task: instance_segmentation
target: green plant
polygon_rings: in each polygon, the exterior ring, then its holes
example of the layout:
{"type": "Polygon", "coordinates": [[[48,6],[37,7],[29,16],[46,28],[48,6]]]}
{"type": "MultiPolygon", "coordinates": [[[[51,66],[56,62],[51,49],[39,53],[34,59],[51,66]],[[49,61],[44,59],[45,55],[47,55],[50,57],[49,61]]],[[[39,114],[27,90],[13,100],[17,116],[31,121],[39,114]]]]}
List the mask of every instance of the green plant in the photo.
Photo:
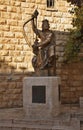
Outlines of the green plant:
{"type": "Polygon", "coordinates": [[[71,2],[71,4],[73,4],[79,7],[80,7],[83,0],[67,0],[67,2],[71,2]]]}
{"type": "Polygon", "coordinates": [[[74,16],[75,16],[72,21],[73,29],[70,29],[69,32],[69,37],[67,41],[67,43],[65,49],[65,53],[64,58],[65,60],[63,61],[67,62],[76,61],[78,59],[78,55],[82,46],[83,46],[83,6],[79,6],[81,7],[75,7],[74,10],[74,16]]]}

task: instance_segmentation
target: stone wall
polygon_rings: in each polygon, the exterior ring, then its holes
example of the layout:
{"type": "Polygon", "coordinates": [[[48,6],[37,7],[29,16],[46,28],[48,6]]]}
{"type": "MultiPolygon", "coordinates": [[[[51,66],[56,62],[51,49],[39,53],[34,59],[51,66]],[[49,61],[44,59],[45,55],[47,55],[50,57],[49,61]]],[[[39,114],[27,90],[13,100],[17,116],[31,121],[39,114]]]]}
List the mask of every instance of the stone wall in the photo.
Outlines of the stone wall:
{"type": "Polygon", "coordinates": [[[22,1],[22,3],[20,0],[16,1],[12,0],[2,0],[4,1],[0,1],[0,73],[11,73],[11,71],[14,72],[24,72],[25,70],[28,71],[30,67],[31,67],[29,62],[31,57],[31,53],[30,49],[24,39],[23,32],[22,34],[23,28],[22,30],[23,22],[23,15],[25,15],[24,6],[26,3],[26,1],[22,1]]]}
{"type": "MultiPolygon", "coordinates": [[[[41,21],[45,18],[49,20],[50,24],[50,29],[54,30],[56,34],[56,53],[58,56],[57,67],[56,71],[58,75],[62,75],[61,97],[62,102],[66,102],[68,103],[70,98],[67,94],[71,91],[68,89],[66,89],[70,86],[69,85],[65,83],[68,82],[68,78],[63,78],[65,77],[65,73],[61,71],[62,65],[62,61],[64,52],[64,48],[67,37],[67,30],[68,28],[72,28],[71,21],[73,16],[68,12],[71,8],[71,6],[65,1],[67,0],[57,0],[54,9],[48,8],[47,8],[46,4],[46,0],[0,0],[0,107],[9,107],[22,106],[22,80],[25,75],[29,76],[28,75],[28,73],[33,71],[33,69],[31,63],[31,59],[33,55],[32,53],[32,49],[30,48],[29,47],[24,38],[23,33],[23,23],[29,19],[30,19],[33,12],[36,8],[37,8],[39,12],[38,21],[38,28],[41,28],[41,21]],[[66,93],[67,91],[68,90],[68,93],[66,93]]],[[[26,33],[28,37],[28,41],[32,44],[33,44],[35,36],[32,31],[31,27],[31,23],[26,24],[26,33]]],[[[83,95],[81,91],[79,93],[81,92],[82,94],[78,94],[77,92],[78,86],[72,91],[76,92],[76,96],[77,95],[75,100],[78,100],[78,97],[83,95]]],[[[64,71],[66,68],[68,74],[70,68],[66,67],[63,67],[64,71]]],[[[80,80],[78,80],[80,86],[79,90],[82,86],[82,82],[80,82],[80,80]]],[[[77,75],[79,79],[80,74],[79,74],[77,70],[76,76],[77,75]]],[[[71,65],[71,69],[72,71],[72,67],[71,65]]],[[[83,74],[81,74],[82,78],[83,74]]],[[[76,84],[75,81],[74,84],[76,84]]]]}
{"type": "MultiPolygon", "coordinates": [[[[23,17],[25,17],[25,11],[29,6],[29,4],[24,0],[1,0],[0,3],[0,107],[9,107],[22,106],[22,80],[24,76],[24,73],[26,73],[30,71],[32,71],[31,59],[32,55],[31,50],[25,40],[22,31],[23,33],[23,24],[24,22],[23,17]],[[27,6],[27,7],[24,6],[28,5],[27,6]]],[[[28,19],[28,16],[27,17],[28,19]]]]}
{"type": "Polygon", "coordinates": [[[61,90],[61,99],[62,103],[78,103],[79,101],[79,97],[83,97],[83,63],[79,63],[80,62],[76,63],[71,63],[67,65],[67,64],[64,66],[62,66],[62,70],[61,77],[62,81],[61,90]]]}
{"type": "Polygon", "coordinates": [[[22,86],[21,79],[22,81],[22,77],[21,75],[19,80],[17,77],[18,76],[14,76],[12,81],[10,76],[10,79],[9,76],[4,76],[0,75],[0,106],[1,108],[8,107],[22,106],[22,86]]]}

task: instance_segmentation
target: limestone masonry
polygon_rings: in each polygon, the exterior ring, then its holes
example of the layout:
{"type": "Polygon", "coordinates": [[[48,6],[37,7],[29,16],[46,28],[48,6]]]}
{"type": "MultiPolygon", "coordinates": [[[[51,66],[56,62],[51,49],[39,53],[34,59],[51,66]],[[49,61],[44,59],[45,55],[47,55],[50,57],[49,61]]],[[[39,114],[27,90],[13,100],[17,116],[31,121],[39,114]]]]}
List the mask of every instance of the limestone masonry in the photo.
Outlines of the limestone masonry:
{"type": "MultiPolygon", "coordinates": [[[[22,94],[23,84],[22,82],[24,77],[29,75],[30,77],[30,72],[34,72],[31,64],[31,60],[33,56],[32,50],[33,49],[29,48],[28,44],[24,38],[23,33],[23,23],[29,19],[30,19],[33,12],[36,8],[37,8],[39,12],[38,21],[38,28],[41,28],[41,23],[44,18],[48,19],[50,23],[50,29],[54,31],[56,34],[56,53],[58,56],[57,65],[56,63],[57,68],[56,69],[57,75],[62,77],[62,82],[60,90],[60,94],[61,102],[64,103],[71,103],[69,102],[75,103],[79,102],[79,97],[83,97],[83,64],[81,63],[77,63],[72,65],[68,65],[62,66],[62,63],[64,51],[64,47],[67,39],[68,33],[67,29],[72,27],[71,22],[73,17],[74,16],[69,13],[69,10],[73,7],[65,0],[57,0],[55,1],[55,5],[53,9],[49,8],[47,8],[46,0],[0,0],[0,107],[9,107],[22,106],[22,99],[23,101],[22,94]]],[[[31,23],[28,23],[26,27],[26,32],[28,39],[28,41],[32,44],[34,43],[35,35],[34,35],[32,30],[31,29],[31,23]]]]}

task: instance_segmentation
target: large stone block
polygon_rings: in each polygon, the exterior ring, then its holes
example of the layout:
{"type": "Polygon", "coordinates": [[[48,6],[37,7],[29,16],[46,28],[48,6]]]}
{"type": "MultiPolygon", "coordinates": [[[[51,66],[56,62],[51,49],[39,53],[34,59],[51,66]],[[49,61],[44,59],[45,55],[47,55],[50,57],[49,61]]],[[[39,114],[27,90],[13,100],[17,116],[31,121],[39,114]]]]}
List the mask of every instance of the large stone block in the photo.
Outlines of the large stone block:
{"type": "Polygon", "coordinates": [[[59,84],[60,82],[59,77],[25,77],[23,81],[23,106],[26,113],[27,117],[32,118],[49,118],[55,116],[59,113],[59,84]]]}

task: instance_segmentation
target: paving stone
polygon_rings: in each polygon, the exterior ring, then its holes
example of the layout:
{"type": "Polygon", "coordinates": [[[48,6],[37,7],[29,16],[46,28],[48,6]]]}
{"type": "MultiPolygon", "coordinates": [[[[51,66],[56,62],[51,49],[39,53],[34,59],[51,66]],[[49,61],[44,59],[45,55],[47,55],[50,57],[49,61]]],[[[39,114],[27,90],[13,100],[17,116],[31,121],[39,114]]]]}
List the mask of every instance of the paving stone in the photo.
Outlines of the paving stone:
{"type": "MultiPolygon", "coordinates": [[[[18,109],[12,108],[14,109],[4,109],[0,110],[0,130],[80,130],[80,120],[79,116],[81,115],[82,116],[83,114],[81,110],[81,113],[79,109],[79,112],[77,114],[77,118],[76,115],[74,115],[70,118],[69,112],[68,114],[66,113],[64,113],[60,115],[59,116],[52,119],[41,119],[43,120],[37,119],[31,119],[27,118],[24,114],[23,116],[23,112],[22,108],[18,109]]],[[[83,130],[82,119],[81,121],[81,130],[83,130]]]]}
{"type": "Polygon", "coordinates": [[[11,130],[11,128],[7,127],[9,128],[5,127],[0,127],[0,130],[11,130]]]}

